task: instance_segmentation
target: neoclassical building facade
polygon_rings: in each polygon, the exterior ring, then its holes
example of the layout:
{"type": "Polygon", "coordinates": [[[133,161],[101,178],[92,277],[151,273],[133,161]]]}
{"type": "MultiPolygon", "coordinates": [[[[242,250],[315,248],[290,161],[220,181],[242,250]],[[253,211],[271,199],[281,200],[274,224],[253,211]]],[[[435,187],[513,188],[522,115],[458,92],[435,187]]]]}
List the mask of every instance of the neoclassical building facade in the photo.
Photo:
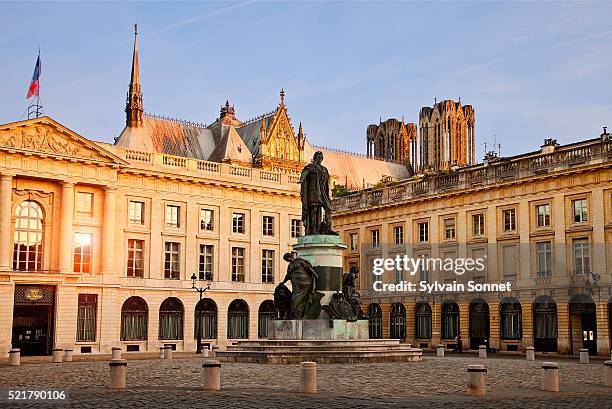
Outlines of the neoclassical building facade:
{"type": "Polygon", "coordinates": [[[540,150],[509,158],[499,158],[489,154],[484,163],[434,175],[417,178],[379,189],[369,189],[334,200],[335,228],[349,246],[345,255],[345,269],[354,264],[360,266],[361,294],[370,318],[370,336],[380,338],[400,338],[416,346],[431,347],[441,343],[453,348],[456,335],[461,332],[464,347],[475,349],[483,343],[503,351],[522,351],[527,346],[534,346],[536,351],[577,354],[580,348],[588,348],[592,354],[609,356],[611,346],[612,292],[612,140],[605,130],[600,137],[560,147],[554,140],[546,140],[540,150]],[[374,259],[393,258],[399,255],[416,259],[425,258],[457,260],[461,258],[484,259],[484,270],[460,275],[438,265],[420,267],[413,275],[402,269],[384,272],[380,279],[372,274],[374,259]],[[460,283],[511,283],[512,291],[438,291],[428,292],[374,291],[374,279],[389,283],[428,281],[445,284],[460,283]]]}

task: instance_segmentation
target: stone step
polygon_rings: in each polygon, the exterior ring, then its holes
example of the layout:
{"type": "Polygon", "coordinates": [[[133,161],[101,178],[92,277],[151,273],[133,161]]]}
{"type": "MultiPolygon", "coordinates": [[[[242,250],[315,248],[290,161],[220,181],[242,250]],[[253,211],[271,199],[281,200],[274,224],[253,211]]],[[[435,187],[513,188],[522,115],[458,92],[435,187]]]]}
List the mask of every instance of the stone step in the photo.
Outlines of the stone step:
{"type": "Polygon", "coordinates": [[[239,341],[231,345],[252,346],[324,346],[328,345],[353,347],[354,348],[369,345],[378,345],[397,346],[401,345],[408,346],[408,344],[401,344],[398,339],[373,339],[369,340],[257,340],[249,341],[251,340],[239,341]]]}
{"type": "Polygon", "coordinates": [[[418,349],[409,351],[397,350],[377,351],[357,350],[340,352],[336,351],[323,350],[303,351],[281,352],[257,351],[217,351],[216,358],[223,362],[246,363],[291,364],[297,364],[304,361],[314,361],[321,364],[342,363],[364,363],[387,362],[419,362],[422,358],[422,352],[418,349]]]}
{"type": "Polygon", "coordinates": [[[393,351],[397,350],[402,351],[407,351],[411,349],[407,345],[363,345],[358,347],[329,345],[324,347],[316,345],[299,346],[291,345],[261,346],[261,345],[231,345],[227,347],[227,351],[267,351],[271,352],[312,351],[320,350],[335,351],[351,351],[357,349],[364,351],[393,351]]]}

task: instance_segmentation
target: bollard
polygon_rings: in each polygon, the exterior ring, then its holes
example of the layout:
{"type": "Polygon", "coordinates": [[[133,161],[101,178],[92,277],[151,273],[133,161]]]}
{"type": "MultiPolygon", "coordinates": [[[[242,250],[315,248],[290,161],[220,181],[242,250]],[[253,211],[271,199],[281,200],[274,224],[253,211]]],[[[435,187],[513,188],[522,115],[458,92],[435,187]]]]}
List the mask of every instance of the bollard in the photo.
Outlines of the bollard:
{"type": "Polygon", "coordinates": [[[109,362],[110,372],[110,380],[109,389],[126,389],[126,372],[127,362],[122,359],[114,359],[109,362]]]}
{"type": "Polygon", "coordinates": [[[73,360],[73,350],[71,349],[66,349],[64,352],[64,361],[67,362],[72,362],[73,360]]]}
{"type": "Polygon", "coordinates": [[[582,364],[589,364],[589,350],[587,349],[580,349],[579,356],[581,365],[582,364]]]}
{"type": "Polygon", "coordinates": [[[112,347],[111,349],[112,355],[111,359],[114,360],[120,360],[121,358],[122,352],[121,354],[122,349],[118,347],[112,347]]]}
{"type": "Polygon", "coordinates": [[[558,364],[553,362],[543,362],[542,365],[543,372],[542,375],[542,385],[541,389],[545,391],[559,392],[559,375],[558,364]]]}
{"type": "Polygon", "coordinates": [[[63,349],[53,349],[52,352],[52,362],[55,363],[62,363],[62,355],[63,349]]]}
{"type": "Polygon", "coordinates": [[[439,344],[438,346],[437,344],[437,357],[444,357],[444,345],[439,344]]]}
{"type": "Polygon", "coordinates": [[[205,358],[214,358],[215,356],[215,351],[213,350],[204,349],[203,351],[202,349],[202,357],[205,358]]]}
{"type": "Polygon", "coordinates": [[[166,346],[164,349],[163,358],[166,359],[172,359],[172,347],[170,346],[166,346]]]}
{"type": "Polygon", "coordinates": [[[161,359],[165,358],[164,357],[165,346],[161,346],[160,348],[159,346],[160,352],[159,358],[161,359]]]}
{"type": "Polygon", "coordinates": [[[305,361],[300,363],[300,381],[299,392],[307,394],[313,394],[317,393],[316,370],[316,362],[309,361],[305,361]]]}
{"type": "Polygon", "coordinates": [[[485,359],[487,358],[487,354],[486,347],[485,345],[480,345],[479,348],[479,352],[478,357],[481,359],[485,359]]]}
{"type": "Polygon", "coordinates": [[[526,360],[529,361],[535,361],[535,351],[533,346],[529,346],[527,347],[526,348],[526,360]]]}
{"type": "Polygon", "coordinates": [[[612,388],[612,360],[604,362],[605,374],[605,385],[608,387],[612,388]]]}
{"type": "Polygon", "coordinates": [[[20,349],[18,348],[14,348],[9,351],[9,365],[12,366],[19,366],[20,364],[20,349]]]}
{"type": "Polygon", "coordinates": [[[487,370],[484,365],[468,365],[468,381],[467,394],[471,396],[485,396],[485,392],[486,376],[487,370]]]}
{"type": "Polygon", "coordinates": [[[220,369],[221,365],[218,360],[211,359],[207,359],[202,365],[203,369],[203,373],[202,380],[204,390],[209,390],[218,391],[221,389],[220,378],[220,369]]]}

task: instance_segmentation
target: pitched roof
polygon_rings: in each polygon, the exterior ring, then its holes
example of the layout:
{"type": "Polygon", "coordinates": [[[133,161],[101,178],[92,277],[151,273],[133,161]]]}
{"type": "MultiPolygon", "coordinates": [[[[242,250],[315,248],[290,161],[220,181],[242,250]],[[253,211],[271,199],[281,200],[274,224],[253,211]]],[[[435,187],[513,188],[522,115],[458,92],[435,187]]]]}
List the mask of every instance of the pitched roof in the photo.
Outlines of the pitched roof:
{"type": "Polygon", "coordinates": [[[252,163],[252,155],[250,151],[247,147],[234,127],[230,125],[221,124],[217,130],[218,139],[216,141],[216,145],[214,149],[207,160],[218,162],[233,162],[252,163]]]}
{"type": "Polygon", "coordinates": [[[254,157],[260,154],[260,146],[261,136],[260,132],[262,123],[268,128],[273,120],[276,111],[274,111],[255,118],[255,119],[246,122],[240,127],[235,129],[240,136],[246,146],[254,157]]]}

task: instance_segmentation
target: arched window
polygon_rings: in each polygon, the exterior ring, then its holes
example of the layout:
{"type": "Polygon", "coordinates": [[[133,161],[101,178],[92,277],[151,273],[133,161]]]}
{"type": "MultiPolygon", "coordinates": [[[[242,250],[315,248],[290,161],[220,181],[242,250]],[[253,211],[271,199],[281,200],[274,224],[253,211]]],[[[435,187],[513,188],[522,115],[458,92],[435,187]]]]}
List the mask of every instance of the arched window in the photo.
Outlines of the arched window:
{"type": "Polygon", "coordinates": [[[195,310],[195,315],[194,338],[198,339],[198,333],[200,333],[202,339],[217,339],[217,305],[211,298],[204,298],[197,303],[195,310]]]}
{"type": "Polygon", "coordinates": [[[43,233],[44,215],[43,210],[37,202],[27,200],[18,205],[15,212],[14,239],[13,270],[22,271],[37,271],[42,269],[43,249],[43,233]]]}
{"type": "Polygon", "coordinates": [[[278,317],[278,311],[273,301],[267,300],[262,302],[259,308],[258,315],[258,338],[268,338],[268,327],[270,322],[278,317]]]}
{"type": "Polygon", "coordinates": [[[182,302],[177,298],[172,297],[168,298],[161,304],[159,314],[159,340],[179,340],[183,339],[183,324],[184,308],[182,302]]]}
{"type": "Polygon", "coordinates": [[[441,307],[441,339],[454,339],[460,331],[460,327],[459,308],[458,304],[454,302],[444,302],[441,307]]]}
{"type": "Polygon", "coordinates": [[[228,331],[227,335],[228,339],[248,339],[248,317],[249,311],[248,304],[243,300],[239,299],[234,301],[229,305],[228,312],[228,331]]]}
{"type": "Polygon", "coordinates": [[[431,339],[432,333],[432,313],[430,305],[427,303],[418,303],[415,307],[415,339],[431,339]]]}
{"type": "Polygon", "coordinates": [[[141,297],[134,296],[127,299],[123,304],[121,314],[121,334],[120,339],[123,341],[142,341],[147,339],[148,308],[146,303],[141,297]]]}
{"type": "Polygon", "coordinates": [[[370,339],[378,339],[382,338],[382,312],[381,307],[377,304],[370,304],[368,307],[368,314],[369,334],[370,339]]]}
{"type": "Polygon", "coordinates": [[[489,311],[488,303],[481,299],[474,299],[469,306],[469,320],[470,342],[470,349],[478,349],[480,345],[484,345],[488,346],[490,332],[489,311]]]}
{"type": "Polygon", "coordinates": [[[516,298],[510,297],[502,299],[500,307],[501,333],[501,340],[520,340],[522,337],[522,308],[520,303],[516,298]]]}
{"type": "Polygon", "coordinates": [[[549,296],[538,296],[534,301],[533,305],[534,347],[536,351],[551,352],[557,352],[557,308],[553,298],[549,296]]]}
{"type": "Polygon", "coordinates": [[[391,338],[398,339],[404,339],[406,336],[406,311],[404,305],[400,303],[393,303],[391,307],[390,319],[391,325],[391,338]]]}

